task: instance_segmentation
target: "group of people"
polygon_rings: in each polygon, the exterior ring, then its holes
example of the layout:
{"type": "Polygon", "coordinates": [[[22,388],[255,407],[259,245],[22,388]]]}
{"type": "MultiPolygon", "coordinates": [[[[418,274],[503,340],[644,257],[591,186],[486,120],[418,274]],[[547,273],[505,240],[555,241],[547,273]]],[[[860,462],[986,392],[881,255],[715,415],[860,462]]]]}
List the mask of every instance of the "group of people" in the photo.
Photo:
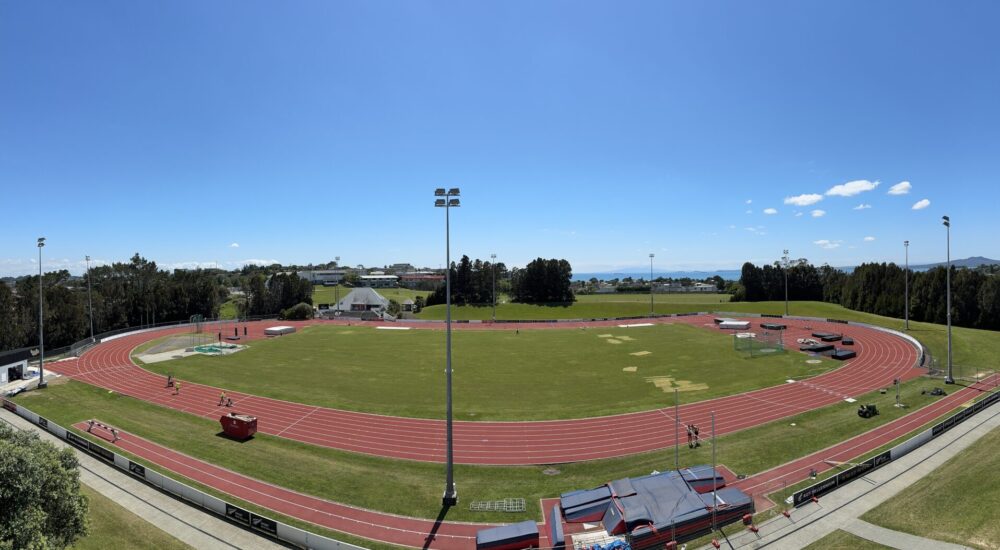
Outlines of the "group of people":
{"type": "MultiPolygon", "coordinates": [[[[181,381],[175,381],[172,374],[168,374],[166,382],[166,388],[174,387],[174,395],[179,395],[180,393],[181,381]]],[[[233,401],[231,397],[227,397],[224,391],[220,393],[218,406],[233,407],[233,401]]]]}
{"type": "Polygon", "coordinates": [[[692,424],[687,424],[686,427],[687,432],[687,436],[689,448],[695,448],[700,447],[699,436],[699,429],[696,425],[692,424]]]}

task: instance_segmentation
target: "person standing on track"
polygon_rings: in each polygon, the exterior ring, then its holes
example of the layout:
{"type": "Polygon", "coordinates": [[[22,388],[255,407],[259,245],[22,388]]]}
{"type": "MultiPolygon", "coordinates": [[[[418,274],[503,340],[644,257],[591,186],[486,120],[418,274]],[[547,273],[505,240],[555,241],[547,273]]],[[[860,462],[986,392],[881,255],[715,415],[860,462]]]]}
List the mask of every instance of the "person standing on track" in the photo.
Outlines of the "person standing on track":
{"type": "Polygon", "coordinates": [[[178,381],[174,383],[174,388],[175,390],[174,395],[179,395],[180,393],[181,386],[181,382],[178,381]]]}
{"type": "Polygon", "coordinates": [[[174,383],[172,375],[168,373],[168,376],[166,382],[166,386],[167,388],[172,387],[174,383]]]}
{"type": "Polygon", "coordinates": [[[219,406],[223,406],[225,403],[226,399],[226,395],[224,391],[220,392],[218,407],[219,406]]]}

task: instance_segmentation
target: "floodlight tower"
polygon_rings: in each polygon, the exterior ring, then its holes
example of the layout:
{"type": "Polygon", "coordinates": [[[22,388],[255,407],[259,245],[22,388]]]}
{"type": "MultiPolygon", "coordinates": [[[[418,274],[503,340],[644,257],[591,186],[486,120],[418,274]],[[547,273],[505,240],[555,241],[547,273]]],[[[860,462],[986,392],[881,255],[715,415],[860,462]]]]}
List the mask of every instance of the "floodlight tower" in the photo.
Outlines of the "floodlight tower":
{"type": "Polygon", "coordinates": [[[947,364],[948,368],[945,380],[945,384],[954,384],[952,354],[952,331],[951,322],[952,318],[951,303],[951,286],[950,281],[951,277],[950,246],[950,216],[942,216],[943,224],[946,228],[947,236],[947,268],[946,283],[947,287],[946,296],[947,320],[947,333],[948,353],[947,364]]]}
{"type": "Polygon", "coordinates": [[[785,316],[789,315],[788,285],[788,271],[790,259],[789,258],[789,250],[786,249],[782,251],[784,254],[782,258],[783,262],[784,281],[785,291],[785,316]]]}
{"type": "Polygon", "coordinates": [[[650,264],[650,317],[654,316],[654,303],[653,280],[653,262],[654,254],[649,252],[650,264]]]}
{"type": "Polygon", "coordinates": [[[450,280],[450,207],[460,207],[459,197],[460,193],[460,188],[453,188],[446,190],[442,188],[437,188],[434,193],[437,198],[435,202],[435,207],[443,207],[446,212],[446,410],[446,440],[447,444],[446,459],[446,485],[442,500],[442,505],[447,507],[457,505],[458,501],[457,491],[455,486],[453,468],[453,424],[452,401],[452,369],[451,346],[451,303],[450,280]]]}
{"type": "Polygon", "coordinates": [[[90,334],[91,344],[94,340],[93,317],[93,309],[91,291],[91,272],[89,263],[91,258],[88,254],[85,258],[87,265],[87,272],[88,294],[88,305],[90,321],[90,334]]]}
{"type": "Polygon", "coordinates": [[[492,319],[495,323],[496,317],[496,264],[495,260],[496,258],[496,254],[492,252],[490,256],[491,258],[492,284],[492,319]]]}
{"type": "Polygon", "coordinates": [[[44,326],[43,303],[44,305],[43,290],[42,261],[42,249],[45,244],[45,237],[37,238],[37,244],[39,256],[39,348],[40,352],[39,371],[39,380],[37,386],[40,389],[47,386],[44,380],[44,326]]]}
{"type": "Polygon", "coordinates": [[[905,330],[909,331],[909,310],[908,283],[909,279],[908,256],[909,241],[905,239],[904,243],[905,255],[904,284],[904,298],[905,302],[904,307],[904,322],[905,330]]]}

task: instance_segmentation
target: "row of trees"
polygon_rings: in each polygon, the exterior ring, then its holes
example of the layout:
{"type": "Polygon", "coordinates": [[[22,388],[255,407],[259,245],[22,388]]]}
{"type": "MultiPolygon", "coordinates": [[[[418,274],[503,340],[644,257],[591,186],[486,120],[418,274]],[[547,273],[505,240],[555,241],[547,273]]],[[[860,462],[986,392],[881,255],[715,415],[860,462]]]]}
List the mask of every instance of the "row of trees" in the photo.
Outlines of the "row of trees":
{"type": "MultiPolygon", "coordinates": [[[[515,268],[509,271],[503,263],[492,264],[478,259],[473,261],[464,255],[457,264],[453,262],[450,268],[452,303],[458,305],[478,305],[485,306],[493,304],[493,281],[496,276],[496,294],[507,293],[514,302],[533,303],[566,303],[576,301],[571,287],[572,269],[570,263],[564,260],[538,258],[532,261],[523,269],[515,268]]],[[[440,286],[428,297],[426,305],[444,304],[446,300],[446,290],[444,286],[440,286]]]]}
{"type": "MultiPolygon", "coordinates": [[[[489,305],[493,304],[494,288],[494,277],[496,282],[496,294],[509,292],[510,288],[509,276],[507,268],[503,262],[494,263],[477,259],[472,261],[467,255],[463,255],[458,263],[452,262],[450,268],[452,303],[458,305],[489,305]]],[[[444,304],[446,300],[446,291],[445,286],[441,285],[427,298],[426,305],[444,304]]]]}
{"type": "Polygon", "coordinates": [[[299,304],[305,304],[312,305],[312,298],[313,286],[311,282],[293,273],[282,272],[273,274],[268,278],[263,272],[252,272],[243,278],[240,286],[245,298],[240,303],[240,316],[270,315],[281,312],[299,304]]]}
{"type": "MultiPolygon", "coordinates": [[[[788,270],[788,291],[790,300],[814,300],[835,303],[850,309],[898,318],[904,317],[906,304],[905,296],[906,274],[904,268],[893,263],[878,263],[862,264],[849,273],[826,266],[817,268],[803,259],[795,262],[788,270]]],[[[1000,331],[1000,276],[994,270],[953,268],[951,277],[952,289],[952,321],[954,325],[1000,331]]],[[[946,294],[947,288],[947,267],[939,267],[921,272],[909,271],[909,311],[911,320],[945,324],[947,316],[946,294]]],[[[743,267],[739,287],[732,298],[737,301],[784,300],[784,272],[778,264],[759,267],[747,262],[743,267]]]]}
{"type": "MultiPolygon", "coordinates": [[[[256,269],[249,267],[237,272],[207,269],[166,271],[159,269],[155,263],[136,254],[129,261],[94,267],[81,278],[74,278],[65,270],[47,273],[43,277],[45,345],[49,348],[61,348],[90,336],[90,312],[88,304],[88,277],[90,278],[93,309],[93,330],[95,334],[123,328],[189,320],[195,314],[208,318],[218,317],[221,306],[228,298],[230,287],[242,288],[245,298],[237,303],[240,316],[278,314],[300,304],[312,304],[312,284],[293,273],[275,272],[269,268],[256,269]]],[[[0,351],[38,345],[39,276],[25,276],[15,280],[13,288],[0,282],[0,351]]]]}
{"type": "MultiPolygon", "coordinates": [[[[86,338],[90,333],[90,319],[86,277],[90,276],[93,311],[93,328],[95,334],[126,327],[189,319],[191,315],[216,316],[227,292],[217,279],[219,272],[210,270],[177,271],[169,272],[157,268],[156,264],[136,254],[127,262],[93,267],[88,275],[75,279],[65,270],[43,274],[42,283],[44,299],[45,342],[47,347],[58,348],[86,338]]],[[[0,284],[0,349],[6,350],[38,344],[39,277],[17,278],[13,290],[5,284],[0,284]]]]}

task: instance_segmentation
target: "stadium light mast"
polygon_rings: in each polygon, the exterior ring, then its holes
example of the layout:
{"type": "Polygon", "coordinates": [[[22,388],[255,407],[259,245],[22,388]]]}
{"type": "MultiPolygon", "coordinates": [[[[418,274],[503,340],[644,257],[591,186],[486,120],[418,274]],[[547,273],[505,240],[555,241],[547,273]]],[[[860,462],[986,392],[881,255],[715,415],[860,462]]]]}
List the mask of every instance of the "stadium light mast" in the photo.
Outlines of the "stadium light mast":
{"type": "Polygon", "coordinates": [[[39,348],[40,352],[39,373],[39,381],[37,385],[39,389],[47,387],[44,380],[44,340],[43,291],[42,264],[42,248],[44,247],[46,238],[41,237],[37,239],[37,244],[39,256],[39,348]]]}
{"type": "Polygon", "coordinates": [[[908,254],[909,240],[904,240],[905,258],[904,281],[904,322],[905,330],[909,331],[909,300],[908,293],[909,295],[908,286],[909,277],[908,258],[908,254]]]}
{"type": "Polygon", "coordinates": [[[89,263],[91,258],[88,254],[85,258],[87,265],[87,272],[88,294],[88,303],[90,322],[90,335],[92,344],[94,339],[93,318],[93,309],[91,291],[91,276],[90,267],[89,263]]]}
{"type": "Polygon", "coordinates": [[[653,262],[654,254],[649,252],[650,264],[650,317],[654,316],[654,304],[653,281],[653,262]]]}
{"type": "Polygon", "coordinates": [[[783,250],[784,256],[782,257],[783,263],[785,294],[785,316],[789,315],[788,288],[788,284],[789,250],[783,250]]]}
{"type": "Polygon", "coordinates": [[[460,207],[459,197],[460,193],[460,188],[452,188],[447,190],[438,187],[435,191],[435,207],[443,207],[446,212],[446,410],[446,440],[447,444],[446,459],[446,485],[442,500],[442,505],[448,507],[457,505],[458,497],[453,475],[453,424],[452,401],[452,369],[451,346],[451,304],[450,281],[450,207],[460,207]]]}
{"type": "Polygon", "coordinates": [[[952,318],[951,303],[951,286],[950,281],[951,277],[950,246],[950,216],[942,216],[943,224],[946,228],[947,236],[947,267],[946,284],[947,288],[946,297],[947,319],[947,342],[948,346],[947,369],[947,374],[945,380],[945,384],[954,384],[952,354],[952,331],[951,322],[952,318]]]}
{"type": "Polygon", "coordinates": [[[496,254],[492,252],[490,256],[491,258],[492,284],[492,319],[495,323],[496,317],[496,266],[495,264],[496,254]]]}

